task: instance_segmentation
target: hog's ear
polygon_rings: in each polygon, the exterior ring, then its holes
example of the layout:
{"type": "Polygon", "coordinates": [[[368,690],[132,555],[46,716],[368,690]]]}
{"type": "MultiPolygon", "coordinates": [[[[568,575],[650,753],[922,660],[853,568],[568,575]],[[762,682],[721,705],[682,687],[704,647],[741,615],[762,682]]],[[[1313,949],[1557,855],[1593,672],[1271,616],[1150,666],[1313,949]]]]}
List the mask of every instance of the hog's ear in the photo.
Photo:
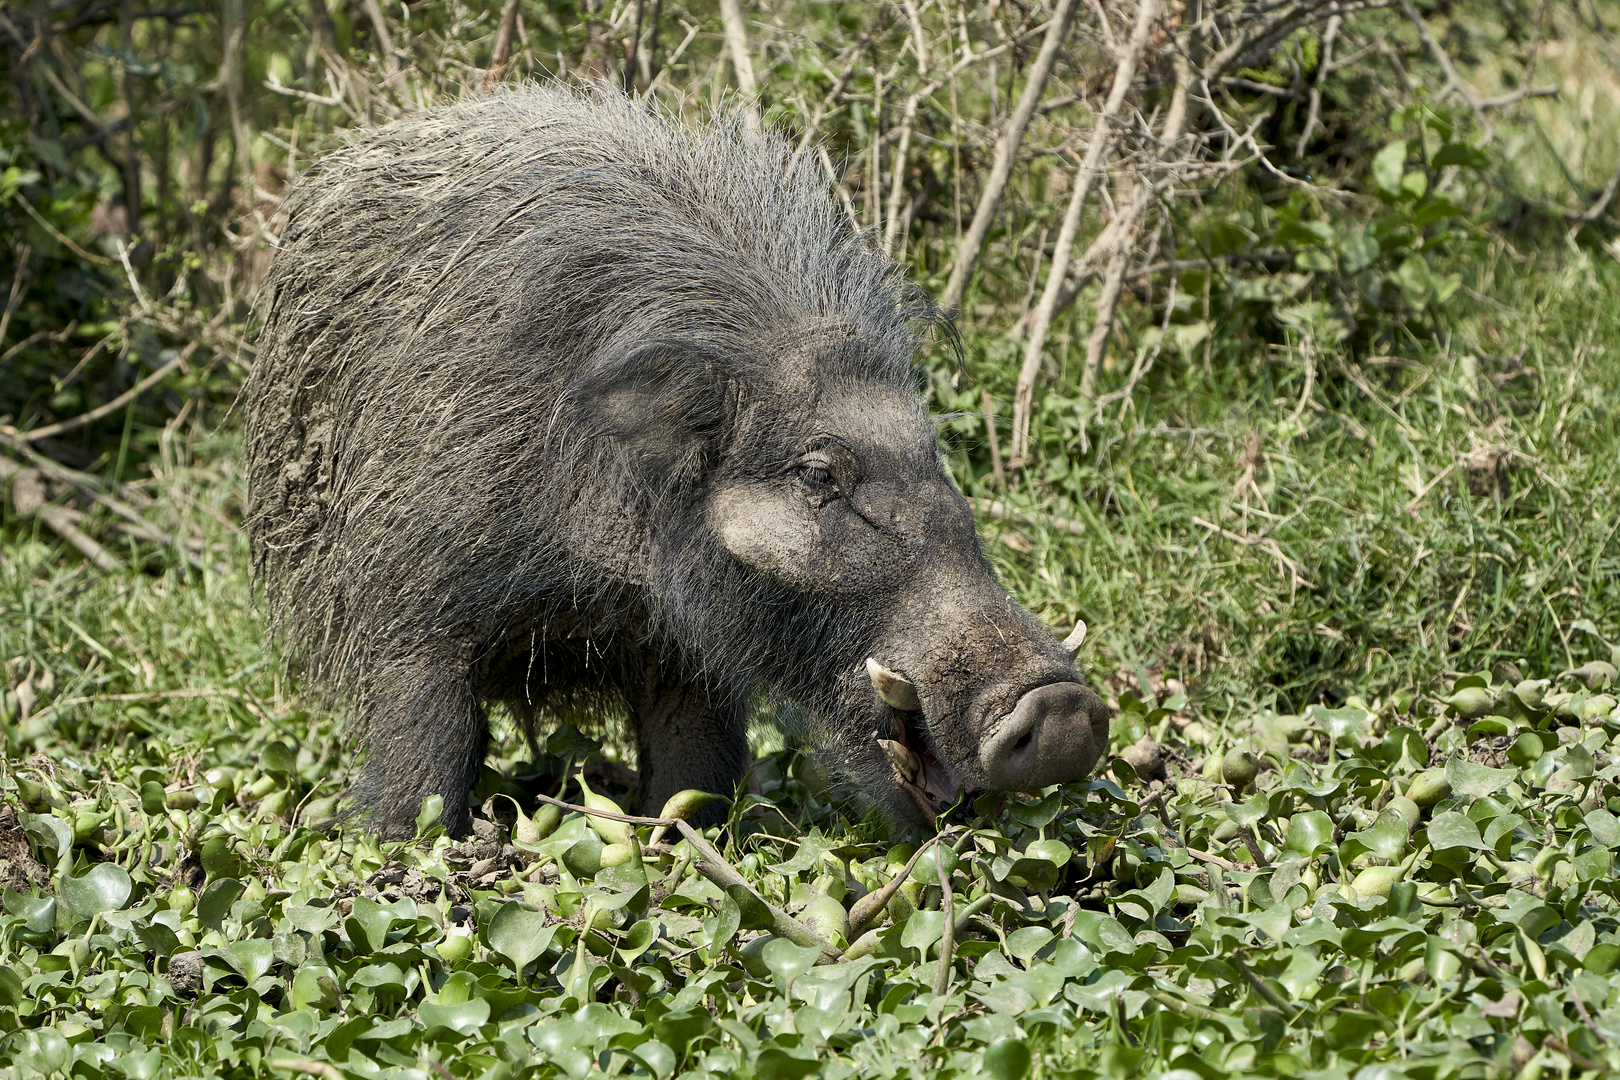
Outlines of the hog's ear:
{"type": "Polygon", "coordinates": [[[639,350],[613,366],[612,373],[581,389],[579,396],[589,430],[610,439],[622,450],[629,465],[648,483],[659,488],[677,487],[701,476],[730,423],[725,388],[730,382],[709,358],[676,348],[652,345],[639,350]]]}

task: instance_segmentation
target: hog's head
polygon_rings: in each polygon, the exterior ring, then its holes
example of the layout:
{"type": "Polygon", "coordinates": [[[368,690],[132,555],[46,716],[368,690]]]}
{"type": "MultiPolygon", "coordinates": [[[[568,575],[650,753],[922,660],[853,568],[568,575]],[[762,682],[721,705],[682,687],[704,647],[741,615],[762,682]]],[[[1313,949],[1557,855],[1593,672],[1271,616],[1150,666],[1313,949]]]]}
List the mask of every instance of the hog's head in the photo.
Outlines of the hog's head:
{"type": "Polygon", "coordinates": [[[773,680],[779,691],[808,704],[817,717],[817,733],[865,795],[905,826],[926,826],[964,790],[1029,791],[1086,777],[1106,749],[1109,711],[1072,665],[1070,647],[1017,603],[998,582],[978,543],[971,507],[944,472],[927,408],[911,388],[853,373],[849,365],[820,365],[817,376],[788,399],[760,403],[738,415],[731,453],[710,480],[703,512],[708,529],[732,560],[771,585],[760,593],[793,610],[793,630],[783,632],[773,680]]]}

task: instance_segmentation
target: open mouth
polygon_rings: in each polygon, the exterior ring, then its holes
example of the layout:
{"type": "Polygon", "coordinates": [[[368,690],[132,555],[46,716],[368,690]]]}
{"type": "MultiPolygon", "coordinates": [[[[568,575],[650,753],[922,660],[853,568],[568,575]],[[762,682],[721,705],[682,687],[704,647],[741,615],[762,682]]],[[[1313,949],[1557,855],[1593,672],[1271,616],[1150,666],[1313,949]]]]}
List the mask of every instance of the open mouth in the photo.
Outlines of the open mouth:
{"type": "Polygon", "coordinates": [[[973,789],[941,757],[918,712],[896,712],[888,738],[879,737],[878,742],[893,765],[896,783],[912,797],[927,817],[934,818],[948,810],[964,790],[971,793],[973,789]]]}

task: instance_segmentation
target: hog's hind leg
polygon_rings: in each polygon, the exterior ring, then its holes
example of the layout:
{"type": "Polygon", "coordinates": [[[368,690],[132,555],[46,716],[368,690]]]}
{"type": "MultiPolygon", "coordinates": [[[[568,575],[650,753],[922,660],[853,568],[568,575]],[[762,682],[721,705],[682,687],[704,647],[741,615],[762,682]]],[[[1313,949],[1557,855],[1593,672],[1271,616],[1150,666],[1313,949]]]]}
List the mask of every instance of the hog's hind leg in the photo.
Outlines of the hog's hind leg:
{"type": "MultiPolygon", "coordinates": [[[[711,791],[731,799],[749,764],[745,704],[732,700],[727,694],[681,674],[675,664],[649,659],[642,667],[639,681],[633,680],[624,693],[636,728],[643,814],[656,815],[671,796],[685,789],[711,791]]],[[[703,827],[726,819],[726,803],[711,803],[690,820],[703,827]]]]}

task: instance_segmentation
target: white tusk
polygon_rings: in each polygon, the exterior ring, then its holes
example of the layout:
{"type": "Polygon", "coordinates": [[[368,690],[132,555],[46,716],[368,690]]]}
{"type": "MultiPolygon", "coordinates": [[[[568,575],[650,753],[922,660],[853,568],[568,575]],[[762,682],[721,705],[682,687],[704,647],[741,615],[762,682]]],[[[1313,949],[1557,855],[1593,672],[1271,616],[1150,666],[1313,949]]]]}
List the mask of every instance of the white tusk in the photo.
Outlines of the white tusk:
{"type": "Polygon", "coordinates": [[[866,662],[867,672],[880,697],[892,707],[900,711],[919,711],[921,707],[915,686],[908,680],[869,657],[866,662]]]}
{"type": "Polygon", "coordinates": [[[1072,661],[1084,643],[1087,633],[1087,626],[1084,620],[1078,620],[1073,629],[1063,641],[1063,646],[1072,661]]]}
{"type": "Polygon", "coordinates": [[[877,743],[885,752],[901,777],[908,782],[915,782],[921,767],[920,761],[911,749],[896,741],[879,738],[877,743]]]}

